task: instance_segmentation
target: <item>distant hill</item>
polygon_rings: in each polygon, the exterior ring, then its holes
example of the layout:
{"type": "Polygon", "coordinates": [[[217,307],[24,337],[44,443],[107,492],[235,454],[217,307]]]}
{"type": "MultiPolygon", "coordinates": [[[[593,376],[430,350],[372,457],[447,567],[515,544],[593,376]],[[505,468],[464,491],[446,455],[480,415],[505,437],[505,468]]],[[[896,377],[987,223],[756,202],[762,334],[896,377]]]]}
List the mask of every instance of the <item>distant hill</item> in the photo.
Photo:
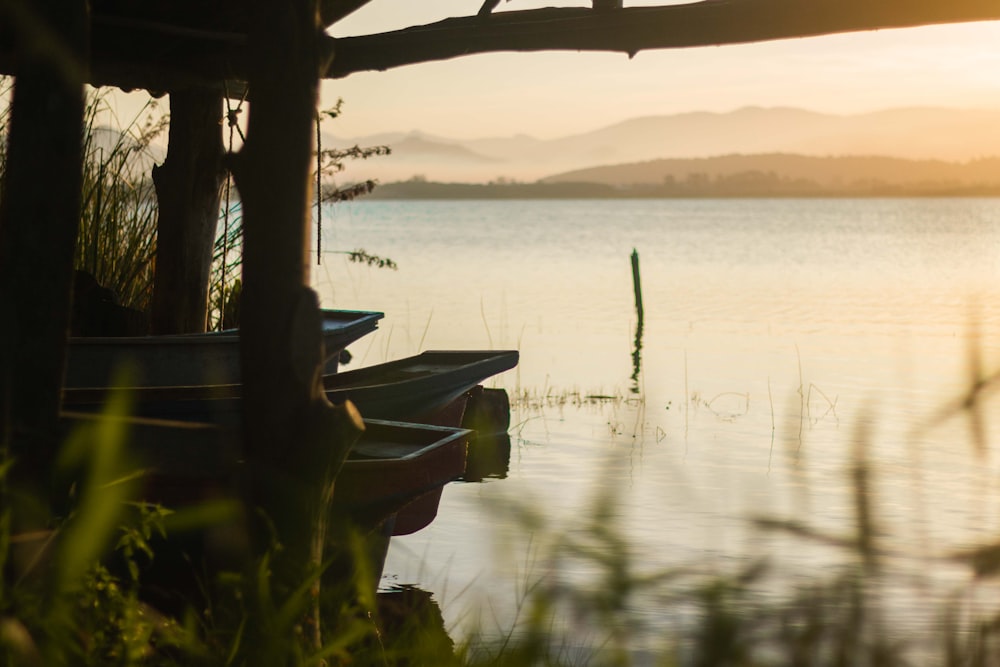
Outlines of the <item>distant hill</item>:
{"type": "Polygon", "coordinates": [[[694,180],[718,181],[737,178],[810,183],[825,189],[856,189],[873,185],[918,187],[963,188],[1000,184],[1000,158],[987,158],[963,162],[948,162],[940,160],[915,160],[876,156],[819,157],[776,153],[753,155],[729,155],[707,158],[681,159],[664,159],[570,171],[540,179],[547,183],[572,182],[588,182],[621,187],[625,186],[679,184],[694,180]]]}
{"type": "Polygon", "coordinates": [[[861,155],[877,155],[914,160],[968,161],[1000,154],[1000,110],[929,108],[904,108],[852,115],[827,114],[787,107],[768,108],[748,107],[725,113],[699,112],[632,118],[594,131],[546,140],[523,135],[463,140],[411,132],[348,138],[328,137],[324,145],[387,144],[397,150],[386,158],[350,164],[348,176],[359,179],[406,180],[417,174],[436,181],[458,180],[481,183],[502,178],[529,182],[556,173],[604,165],[617,165],[670,158],[698,158],[735,154],[754,155],[776,153],[819,157],[861,155]]]}
{"type": "Polygon", "coordinates": [[[488,184],[438,183],[416,179],[379,186],[371,196],[376,199],[566,198],[675,197],[779,197],[950,196],[1000,196],[1000,158],[989,158],[959,163],[936,160],[912,160],[884,157],[819,157],[773,153],[758,155],[729,155],[710,158],[666,159],[577,170],[547,177],[533,183],[497,182],[488,184]]]}
{"type": "Polygon", "coordinates": [[[144,149],[139,148],[137,140],[132,136],[118,129],[106,126],[96,126],[91,129],[89,149],[95,153],[96,160],[108,160],[113,153],[130,153],[130,158],[134,165],[136,174],[144,174],[148,176],[154,164],[162,164],[166,156],[166,148],[164,144],[154,142],[144,149]]]}
{"type": "Polygon", "coordinates": [[[405,136],[389,145],[396,160],[402,159],[410,161],[421,161],[429,159],[454,162],[462,164],[471,163],[475,164],[494,163],[500,162],[500,159],[481,154],[465,146],[437,141],[416,133],[405,136]]]}

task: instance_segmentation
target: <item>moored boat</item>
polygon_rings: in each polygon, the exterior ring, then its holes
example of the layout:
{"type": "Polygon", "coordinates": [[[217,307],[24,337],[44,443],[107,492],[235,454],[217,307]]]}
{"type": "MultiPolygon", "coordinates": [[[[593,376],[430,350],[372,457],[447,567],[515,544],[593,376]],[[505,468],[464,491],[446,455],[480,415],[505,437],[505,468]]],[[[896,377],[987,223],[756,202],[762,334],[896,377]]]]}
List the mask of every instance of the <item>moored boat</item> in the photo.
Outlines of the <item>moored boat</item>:
{"type": "MultiPolygon", "coordinates": [[[[245,528],[238,502],[245,468],[240,430],[209,424],[64,412],[59,422],[65,435],[107,419],[123,422],[123,454],[138,472],[129,479],[138,486],[133,497],[179,511],[189,506],[203,519],[157,546],[157,560],[142,576],[150,594],[163,602],[187,604],[204,590],[195,581],[207,571],[230,568],[239,563],[240,554],[246,549],[245,528]],[[229,505],[228,500],[237,500],[231,510],[218,514],[219,502],[229,505]]],[[[349,453],[338,474],[328,517],[330,545],[336,554],[327,575],[338,582],[358,576],[358,552],[344,548],[348,534],[359,536],[369,585],[377,587],[391,537],[416,531],[434,521],[443,486],[463,475],[471,430],[374,420],[364,420],[365,429],[349,453]]],[[[25,558],[38,556],[45,547],[45,542],[22,549],[25,558]]]]}
{"type": "MultiPolygon", "coordinates": [[[[65,387],[105,387],[113,381],[114,374],[125,366],[131,371],[130,383],[139,386],[169,386],[230,384],[240,382],[239,330],[227,330],[219,332],[155,336],[93,337],[71,337],[67,349],[65,387]]],[[[347,346],[376,329],[384,313],[369,311],[323,310],[322,315],[322,334],[325,348],[326,372],[336,373],[339,356],[347,346]]]]}
{"type": "Polygon", "coordinates": [[[434,519],[444,485],[461,477],[465,470],[468,445],[472,432],[466,429],[366,419],[364,435],[352,449],[335,485],[334,504],[363,525],[379,523],[384,516],[396,515],[393,535],[409,534],[426,526],[434,519]]]}
{"type": "MultiPolygon", "coordinates": [[[[323,382],[327,397],[333,404],[351,400],[365,418],[417,422],[434,421],[437,416],[486,379],[517,366],[518,351],[429,351],[412,357],[343,373],[324,375],[323,382]]],[[[156,387],[135,387],[129,389],[136,414],[145,417],[205,422],[231,426],[239,425],[242,387],[238,384],[219,385],[156,387]]],[[[67,387],[63,393],[64,409],[93,412],[101,408],[110,390],[105,387],[67,387]]],[[[464,406],[458,406],[456,418],[445,419],[453,425],[460,423],[464,406]]]]}
{"type": "MultiPolygon", "coordinates": [[[[471,431],[466,429],[366,419],[364,431],[349,453],[338,476],[333,501],[333,513],[365,530],[374,529],[414,502],[434,493],[463,474],[471,431]]],[[[103,419],[121,420],[125,426],[125,455],[142,470],[140,494],[143,500],[175,506],[197,503],[207,498],[235,494],[244,467],[240,429],[211,424],[130,417],[113,417],[84,413],[64,412],[60,424],[66,432],[103,419]]],[[[432,507],[422,506],[421,511],[429,524],[437,510],[436,501],[432,507]]]]}

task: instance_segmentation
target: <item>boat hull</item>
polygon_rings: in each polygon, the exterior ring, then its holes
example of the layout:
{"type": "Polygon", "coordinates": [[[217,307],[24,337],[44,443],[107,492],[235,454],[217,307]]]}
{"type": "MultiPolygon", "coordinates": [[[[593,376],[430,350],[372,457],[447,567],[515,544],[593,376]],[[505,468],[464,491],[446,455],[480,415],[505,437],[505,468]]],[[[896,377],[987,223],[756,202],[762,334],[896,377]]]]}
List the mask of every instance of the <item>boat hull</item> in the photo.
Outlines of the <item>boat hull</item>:
{"type": "MultiPolygon", "coordinates": [[[[455,409],[455,416],[445,412],[458,400],[486,379],[516,366],[519,354],[515,351],[431,351],[405,359],[358,370],[323,377],[327,399],[336,404],[351,400],[365,418],[395,420],[409,422],[434,422],[437,417],[447,416],[448,425],[456,425],[461,422],[463,410],[455,409]]],[[[240,426],[242,405],[240,384],[184,387],[130,387],[135,414],[144,417],[211,423],[231,427],[240,426]]],[[[100,410],[110,390],[106,388],[67,388],[63,392],[64,409],[92,412],[100,410]]]]}
{"type": "MultiPolygon", "coordinates": [[[[466,429],[366,419],[364,431],[345,461],[336,481],[332,507],[334,517],[368,531],[373,530],[415,501],[461,477],[465,469],[468,445],[472,432],[466,429]]],[[[235,495],[245,470],[240,430],[210,424],[125,417],[112,417],[71,412],[63,414],[62,425],[65,432],[105,419],[119,419],[127,424],[126,456],[143,470],[140,495],[143,500],[171,507],[186,506],[235,495]]],[[[436,514],[436,503],[431,511],[424,503],[420,512],[436,514]]]]}
{"type": "MultiPolygon", "coordinates": [[[[122,337],[72,337],[68,345],[65,383],[66,387],[101,387],[123,383],[130,386],[182,386],[232,384],[241,382],[239,334],[238,329],[219,332],[177,335],[122,337]],[[117,374],[128,373],[124,382],[117,374]]],[[[376,329],[383,312],[326,310],[322,314],[326,367],[325,372],[336,373],[340,354],[350,344],[376,329]]]]}

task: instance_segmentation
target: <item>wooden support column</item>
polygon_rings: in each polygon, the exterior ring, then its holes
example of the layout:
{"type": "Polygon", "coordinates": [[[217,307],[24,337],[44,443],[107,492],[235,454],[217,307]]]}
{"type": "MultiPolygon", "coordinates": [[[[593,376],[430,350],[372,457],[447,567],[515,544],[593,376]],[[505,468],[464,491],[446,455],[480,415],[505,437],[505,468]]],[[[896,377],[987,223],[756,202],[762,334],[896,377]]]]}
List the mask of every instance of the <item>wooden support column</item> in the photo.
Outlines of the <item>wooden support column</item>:
{"type": "Polygon", "coordinates": [[[217,91],[193,89],[172,91],[170,95],[170,123],[167,158],[163,164],[152,169],[158,204],[157,256],[150,322],[153,333],[164,334],[203,332],[206,328],[210,275],[216,229],[219,217],[221,188],[224,178],[221,123],[222,113],[222,94],[217,91]]]}
{"type": "MultiPolygon", "coordinates": [[[[283,601],[318,566],[322,552],[324,522],[332,496],[332,483],[346,454],[364,427],[352,407],[331,407],[321,390],[322,345],[318,299],[308,285],[308,229],[313,126],[318,95],[318,42],[321,34],[316,0],[257,0],[252,3],[250,97],[247,139],[241,152],[230,160],[242,201],[244,234],[241,340],[245,445],[249,471],[246,501],[269,517],[274,534],[258,523],[251,526],[251,541],[260,556],[278,539],[283,549],[271,559],[271,584],[276,598],[283,601]]],[[[260,599],[252,607],[247,636],[254,639],[247,658],[255,664],[276,664],[275,648],[293,640],[291,628],[278,628],[270,621],[260,599]]]]}
{"type": "Polygon", "coordinates": [[[54,458],[52,437],[58,415],[69,321],[72,268],[79,222],[84,101],[83,87],[87,46],[87,4],[80,0],[25,4],[25,13],[14,20],[13,28],[18,40],[18,62],[12,103],[6,174],[0,216],[0,375],[0,444],[9,443],[18,465],[13,479],[43,486],[54,458]]]}

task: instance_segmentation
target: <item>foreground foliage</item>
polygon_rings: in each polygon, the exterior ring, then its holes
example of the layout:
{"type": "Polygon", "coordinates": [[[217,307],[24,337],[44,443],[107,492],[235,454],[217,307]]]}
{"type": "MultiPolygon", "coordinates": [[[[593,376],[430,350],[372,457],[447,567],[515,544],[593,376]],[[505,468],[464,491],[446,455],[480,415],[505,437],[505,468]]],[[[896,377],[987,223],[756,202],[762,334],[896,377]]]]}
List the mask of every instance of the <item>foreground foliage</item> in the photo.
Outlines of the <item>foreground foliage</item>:
{"type": "MultiPolygon", "coordinates": [[[[874,505],[866,432],[860,428],[852,437],[853,459],[846,471],[854,491],[853,532],[840,535],[822,533],[794,522],[759,518],[755,529],[838,547],[844,556],[841,566],[789,588],[766,558],[747,560],[735,572],[714,573],[696,565],[659,572],[645,572],[617,519],[618,502],[612,485],[601,486],[587,513],[567,526],[521,503],[497,505],[498,517],[533,548],[537,570],[523,578],[516,621],[502,630],[480,621],[455,647],[434,602],[420,591],[405,589],[376,597],[373,575],[360,566],[323,589],[321,643],[315,644],[306,625],[309,579],[295,594],[279,600],[270,589],[269,555],[255,561],[248,569],[207,571],[180,604],[160,605],[147,577],[186,534],[236,520],[238,508],[208,506],[175,511],[134,501],[144,473],[122,448],[126,434],[115,415],[127,412],[127,398],[118,396],[109,407],[109,417],[72,435],[58,463],[55,479],[76,489],[64,514],[53,516],[44,534],[19,533],[17,514],[30,504],[16,493],[17,463],[5,457],[0,468],[0,565],[4,574],[0,595],[0,665],[240,665],[255,651],[265,650],[287,664],[308,665],[989,665],[1000,664],[1000,616],[973,614],[960,596],[931,611],[940,619],[934,636],[908,637],[897,628],[884,576],[888,566],[874,505]],[[643,620],[634,599],[651,593],[684,621],[654,646],[639,638],[643,620]],[[266,638],[248,638],[243,631],[253,604],[261,605],[275,632],[266,638]]],[[[989,591],[1000,571],[997,545],[989,543],[954,558],[967,566],[977,586],[989,591]]],[[[363,562],[364,543],[357,535],[338,534],[339,552],[363,562]]],[[[955,405],[955,414],[973,413],[983,408],[975,398],[955,405]]],[[[975,393],[997,382],[988,378],[975,393]]]]}

